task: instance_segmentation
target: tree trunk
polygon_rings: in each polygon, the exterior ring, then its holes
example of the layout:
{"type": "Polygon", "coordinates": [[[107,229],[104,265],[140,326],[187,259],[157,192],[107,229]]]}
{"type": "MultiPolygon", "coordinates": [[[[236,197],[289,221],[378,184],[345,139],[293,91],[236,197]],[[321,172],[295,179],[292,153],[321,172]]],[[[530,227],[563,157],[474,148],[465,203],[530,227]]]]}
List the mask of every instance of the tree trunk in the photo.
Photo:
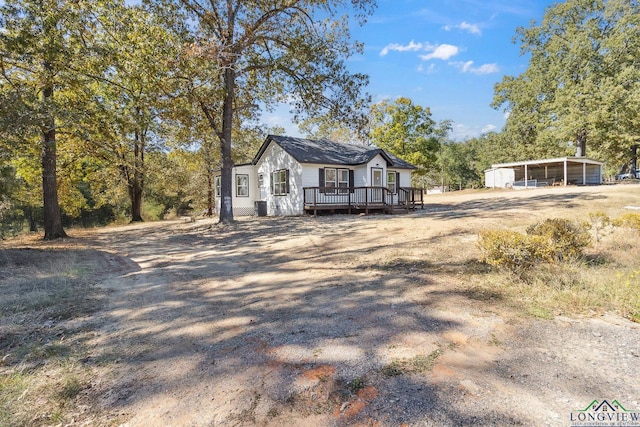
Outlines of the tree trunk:
{"type": "Polygon", "coordinates": [[[223,108],[223,116],[222,135],[219,136],[221,145],[221,197],[219,223],[228,223],[233,222],[232,194],[232,172],[233,162],[231,156],[231,140],[233,120],[233,108],[235,81],[235,72],[232,67],[227,67],[225,70],[224,80],[226,92],[223,108]]]}
{"type": "MultiPolygon", "coordinates": [[[[57,165],[55,121],[51,114],[48,119],[48,127],[42,131],[43,136],[42,157],[42,176],[43,188],[44,222],[45,240],[51,240],[59,238],[67,237],[62,225],[61,216],[57,191],[57,165]]],[[[43,91],[43,101],[46,106],[52,102],[54,90],[52,84],[48,84],[43,91]]],[[[44,64],[45,69],[50,70],[51,64],[44,64]]]]}
{"type": "Polygon", "coordinates": [[[213,214],[214,193],[213,188],[213,178],[211,169],[207,167],[207,216],[212,218],[213,214]]]}
{"type": "Polygon", "coordinates": [[[129,187],[129,194],[131,202],[131,211],[132,217],[131,222],[143,222],[143,219],[141,215],[142,195],[142,189],[134,177],[134,182],[131,183],[129,187]]]}
{"type": "Polygon", "coordinates": [[[29,224],[29,231],[32,232],[38,232],[37,227],[38,223],[36,215],[35,209],[31,207],[23,207],[22,209],[24,212],[29,224]]]}
{"type": "Polygon", "coordinates": [[[143,181],[144,177],[143,173],[144,159],[144,146],[139,142],[140,136],[137,130],[135,134],[134,155],[134,169],[131,178],[131,182],[129,182],[129,192],[131,203],[131,213],[132,217],[131,222],[143,222],[143,219],[141,215],[143,188],[143,181]]]}
{"type": "Polygon", "coordinates": [[[586,155],[587,132],[584,129],[580,129],[576,134],[576,142],[575,140],[576,148],[576,157],[585,157],[586,155]]]}

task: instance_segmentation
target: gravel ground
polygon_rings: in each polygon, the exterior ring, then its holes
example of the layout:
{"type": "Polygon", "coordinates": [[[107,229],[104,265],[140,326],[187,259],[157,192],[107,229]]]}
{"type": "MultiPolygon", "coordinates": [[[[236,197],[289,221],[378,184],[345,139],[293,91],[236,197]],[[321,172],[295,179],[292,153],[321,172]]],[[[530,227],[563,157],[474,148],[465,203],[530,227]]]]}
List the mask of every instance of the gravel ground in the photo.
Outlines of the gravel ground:
{"type": "MultiPolygon", "coordinates": [[[[105,254],[100,285],[110,290],[108,306],[92,321],[99,326],[89,345],[94,350],[87,361],[97,367],[91,390],[98,398],[101,414],[93,424],[113,424],[116,419],[128,427],[153,425],[176,426],[347,426],[454,426],[483,425],[569,426],[572,411],[582,409],[595,399],[617,400],[627,408],[640,411],[640,325],[610,314],[589,318],[539,320],[521,315],[490,296],[474,295],[464,277],[464,266],[476,258],[475,232],[498,215],[507,221],[546,215],[549,209],[562,209],[609,198],[612,187],[516,192],[493,192],[430,199],[426,210],[407,215],[240,219],[237,225],[223,227],[207,221],[146,224],[96,230],[67,241],[69,246],[96,249],[105,254]]],[[[625,203],[640,203],[640,186],[627,186],[625,203]]]]}

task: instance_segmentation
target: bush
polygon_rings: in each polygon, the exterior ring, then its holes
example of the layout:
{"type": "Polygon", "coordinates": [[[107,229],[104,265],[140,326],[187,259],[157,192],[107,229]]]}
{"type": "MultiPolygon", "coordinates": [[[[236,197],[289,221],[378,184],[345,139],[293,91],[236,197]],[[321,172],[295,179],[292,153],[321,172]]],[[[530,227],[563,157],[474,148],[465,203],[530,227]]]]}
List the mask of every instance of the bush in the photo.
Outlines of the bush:
{"type": "Polygon", "coordinates": [[[531,226],[527,230],[528,235],[538,236],[544,240],[542,244],[542,249],[544,253],[543,258],[549,261],[561,261],[571,259],[576,259],[582,257],[584,248],[591,244],[591,237],[586,227],[565,219],[547,219],[531,226]]]}
{"type": "Polygon", "coordinates": [[[613,221],[603,212],[593,212],[588,214],[589,221],[586,225],[590,227],[596,243],[600,242],[604,236],[613,232],[613,221]]]}
{"type": "Polygon", "coordinates": [[[483,254],[483,261],[490,265],[511,270],[516,270],[530,267],[539,261],[539,255],[536,249],[536,244],[532,241],[531,237],[514,231],[502,230],[485,230],[480,232],[479,237],[478,246],[483,254]]]}
{"type": "Polygon", "coordinates": [[[614,225],[633,229],[640,232],[640,214],[636,213],[625,213],[619,218],[614,221],[614,225]]]}
{"type": "Polygon", "coordinates": [[[483,261],[492,266],[508,269],[515,272],[528,269],[537,264],[543,262],[551,263],[580,258],[583,254],[583,249],[591,243],[591,238],[586,228],[564,219],[548,219],[527,228],[527,234],[505,230],[484,230],[479,235],[478,246],[483,255],[483,261]]]}

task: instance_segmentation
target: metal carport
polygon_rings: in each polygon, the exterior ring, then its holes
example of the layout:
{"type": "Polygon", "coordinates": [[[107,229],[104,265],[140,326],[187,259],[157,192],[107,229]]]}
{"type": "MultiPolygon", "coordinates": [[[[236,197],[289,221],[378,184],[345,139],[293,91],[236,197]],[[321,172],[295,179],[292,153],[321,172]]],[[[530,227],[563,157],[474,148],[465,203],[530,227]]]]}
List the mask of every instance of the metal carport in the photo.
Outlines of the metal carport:
{"type": "Polygon", "coordinates": [[[605,163],[584,157],[563,157],[558,158],[495,164],[489,169],[485,170],[485,186],[492,188],[506,187],[521,188],[538,187],[550,185],[597,185],[602,183],[602,170],[605,163]]]}

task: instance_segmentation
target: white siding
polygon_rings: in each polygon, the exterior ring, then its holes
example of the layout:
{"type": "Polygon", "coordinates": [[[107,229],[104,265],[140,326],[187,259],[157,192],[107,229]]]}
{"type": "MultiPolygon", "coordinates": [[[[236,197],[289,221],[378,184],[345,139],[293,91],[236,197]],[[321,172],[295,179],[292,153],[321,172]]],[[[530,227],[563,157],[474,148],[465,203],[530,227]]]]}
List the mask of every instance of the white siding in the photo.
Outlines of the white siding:
{"type": "MultiPolygon", "coordinates": [[[[255,168],[251,165],[243,165],[239,166],[234,166],[232,170],[232,200],[233,216],[244,216],[253,215],[255,210],[254,205],[255,200],[257,200],[257,176],[255,173],[255,168]],[[248,175],[248,185],[249,195],[238,197],[237,180],[237,175],[248,175]]],[[[215,208],[219,213],[221,201],[220,195],[216,191],[215,198],[215,208]]],[[[218,178],[220,173],[216,174],[218,178]]]]}
{"type": "Polygon", "coordinates": [[[263,154],[260,160],[256,166],[256,176],[262,174],[264,178],[263,188],[261,193],[267,196],[263,199],[267,202],[267,215],[299,215],[303,213],[302,166],[290,155],[274,142],[271,142],[263,154]],[[289,170],[289,193],[286,195],[275,195],[271,194],[271,187],[272,171],[283,170],[289,170]]]}
{"type": "Polygon", "coordinates": [[[253,165],[243,165],[241,166],[237,166],[233,168],[232,177],[233,198],[232,201],[234,216],[245,216],[254,214],[254,203],[257,198],[257,189],[256,185],[257,179],[253,165]],[[249,196],[238,196],[237,179],[238,175],[248,175],[248,184],[249,196]]]}
{"type": "Polygon", "coordinates": [[[302,167],[302,176],[301,181],[303,187],[319,187],[325,185],[319,182],[319,169],[326,167],[326,165],[314,164],[303,164],[302,167]]]}
{"type": "Polygon", "coordinates": [[[388,169],[388,173],[389,172],[399,173],[400,175],[399,187],[411,187],[411,172],[410,170],[400,169],[399,170],[393,169],[388,169]]]}
{"type": "MultiPolygon", "coordinates": [[[[303,214],[304,208],[304,187],[321,187],[325,184],[319,182],[319,168],[340,168],[352,170],[354,176],[353,187],[365,187],[372,186],[372,169],[377,168],[382,171],[382,186],[387,187],[387,172],[400,172],[399,187],[411,187],[411,171],[403,170],[387,169],[386,160],[379,154],[366,164],[357,166],[348,166],[317,164],[301,164],[274,142],[271,142],[262,155],[257,165],[234,166],[232,179],[233,191],[233,210],[235,216],[250,215],[255,214],[255,201],[266,201],[267,215],[274,216],[281,215],[286,216],[303,214]],[[279,170],[289,170],[289,192],[285,195],[278,195],[272,194],[271,187],[272,173],[279,170]],[[237,175],[247,175],[249,179],[248,187],[249,191],[249,196],[238,196],[237,183],[237,175]],[[262,176],[262,186],[259,185],[259,176],[262,176]]],[[[331,200],[339,203],[342,196],[347,201],[347,195],[333,194],[331,200]]],[[[220,199],[216,196],[216,205],[219,210],[220,199]]]]}
{"type": "Polygon", "coordinates": [[[515,181],[515,171],[510,168],[498,168],[496,169],[490,169],[485,171],[485,187],[492,188],[504,188],[515,181]]]}
{"type": "Polygon", "coordinates": [[[362,186],[372,186],[374,185],[372,181],[373,178],[372,173],[372,169],[382,169],[382,185],[380,186],[386,187],[386,171],[387,163],[385,159],[379,154],[378,154],[367,163],[366,168],[365,184],[362,184],[362,186]]]}

